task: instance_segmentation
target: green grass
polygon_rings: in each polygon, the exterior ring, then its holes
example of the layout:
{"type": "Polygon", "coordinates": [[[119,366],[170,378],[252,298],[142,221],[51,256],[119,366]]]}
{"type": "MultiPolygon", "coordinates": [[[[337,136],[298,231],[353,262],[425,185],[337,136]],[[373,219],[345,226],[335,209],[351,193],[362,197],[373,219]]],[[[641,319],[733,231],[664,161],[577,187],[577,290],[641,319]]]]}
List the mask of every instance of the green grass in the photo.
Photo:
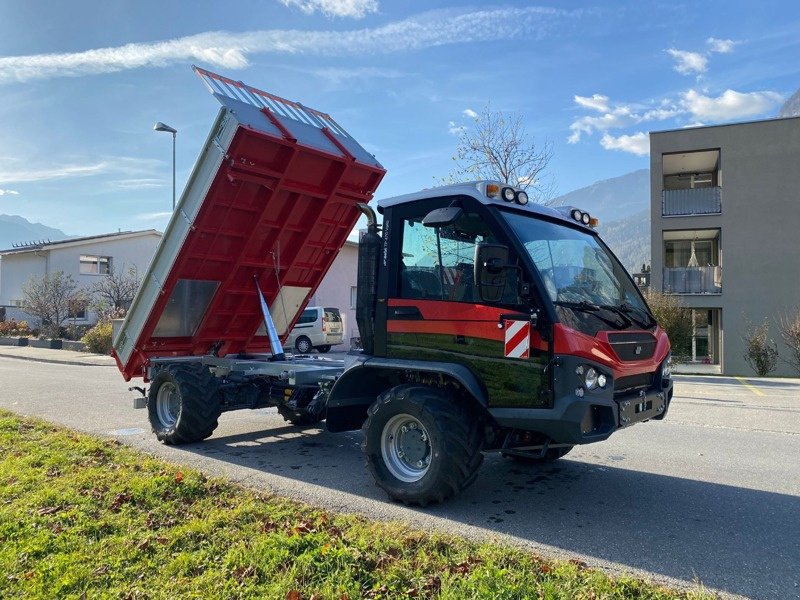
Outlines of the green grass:
{"type": "Polygon", "coordinates": [[[395,523],[375,523],[360,517],[332,514],[298,502],[258,494],[235,485],[157,460],[116,443],[0,411],[0,598],[270,598],[311,599],[402,598],[491,599],[514,598],[710,598],[704,591],[677,592],[632,578],[613,578],[575,562],[553,562],[531,553],[492,543],[475,544],[456,537],[423,533],[395,523]]]}

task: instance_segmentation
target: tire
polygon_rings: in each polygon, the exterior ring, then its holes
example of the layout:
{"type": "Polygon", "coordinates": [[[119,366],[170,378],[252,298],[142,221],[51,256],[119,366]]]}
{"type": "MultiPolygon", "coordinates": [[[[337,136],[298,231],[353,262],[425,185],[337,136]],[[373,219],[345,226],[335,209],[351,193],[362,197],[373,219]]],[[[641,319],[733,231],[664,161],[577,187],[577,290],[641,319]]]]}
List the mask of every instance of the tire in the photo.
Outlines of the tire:
{"type": "Polygon", "coordinates": [[[299,354],[306,354],[310,353],[312,349],[312,345],[310,339],[305,336],[300,336],[295,343],[295,347],[299,354]]]}
{"type": "Polygon", "coordinates": [[[544,457],[523,456],[503,453],[504,458],[508,458],[520,463],[531,464],[544,464],[553,462],[561,458],[571,451],[575,446],[566,446],[563,447],[548,449],[544,457]]]}
{"type": "Polygon", "coordinates": [[[216,379],[204,365],[187,363],[171,365],[158,372],[151,384],[148,395],[148,413],[150,424],[158,440],[166,444],[182,444],[200,441],[210,436],[217,427],[221,409],[216,379]]]}
{"type": "Polygon", "coordinates": [[[319,352],[324,354],[329,352],[331,348],[331,345],[320,345],[322,346],[317,346],[316,349],[319,352]]]}
{"type": "Polygon", "coordinates": [[[483,440],[481,420],[466,400],[457,399],[444,390],[415,384],[408,384],[395,387],[382,394],[368,409],[368,417],[363,427],[365,436],[362,448],[366,455],[367,465],[377,484],[393,499],[404,503],[425,506],[431,503],[439,503],[457,494],[473,482],[483,460],[482,447],[483,440]]]}

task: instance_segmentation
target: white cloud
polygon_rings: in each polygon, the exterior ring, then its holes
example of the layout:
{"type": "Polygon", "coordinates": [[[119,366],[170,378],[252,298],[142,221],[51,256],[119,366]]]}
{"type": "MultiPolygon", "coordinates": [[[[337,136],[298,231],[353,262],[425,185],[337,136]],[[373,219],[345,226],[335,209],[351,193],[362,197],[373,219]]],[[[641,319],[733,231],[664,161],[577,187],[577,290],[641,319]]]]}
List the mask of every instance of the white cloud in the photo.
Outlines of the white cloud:
{"type": "Polygon", "coordinates": [[[472,119],[476,119],[479,117],[478,113],[471,109],[472,108],[468,108],[464,110],[462,114],[467,117],[472,119]]]}
{"type": "Polygon", "coordinates": [[[600,116],[584,116],[574,121],[570,126],[571,134],[568,139],[568,143],[577,143],[581,138],[582,133],[590,135],[595,131],[604,131],[610,129],[621,128],[637,122],[637,118],[633,115],[630,107],[626,105],[618,105],[612,110],[600,116]]]}
{"type": "Polygon", "coordinates": [[[632,135],[621,135],[617,137],[606,134],[602,137],[601,142],[602,147],[608,150],[618,150],[642,156],[649,155],[649,136],[642,131],[632,135]]]}
{"type": "Polygon", "coordinates": [[[589,98],[576,95],[574,97],[574,101],[581,107],[605,113],[609,111],[609,107],[608,103],[609,99],[608,97],[600,94],[594,94],[589,98]]]}
{"type": "Polygon", "coordinates": [[[38,169],[6,170],[0,170],[0,184],[14,182],[14,183],[25,182],[29,182],[76,177],[82,177],[94,175],[104,172],[108,170],[108,163],[104,162],[97,162],[99,163],[84,165],[70,165],[38,169]]]}
{"type": "Polygon", "coordinates": [[[774,108],[784,100],[780,94],[772,91],[743,93],[728,89],[716,98],[707,96],[694,90],[689,90],[683,94],[682,103],[686,110],[694,117],[701,120],[724,121],[760,115],[774,108]]]}
{"type": "Polygon", "coordinates": [[[172,212],[170,211],[166,211],[164,212],[144,213],[136,215],[134,219],[138,221],[155,221],[163,219],[166,219],[171,216],[172,212]]]}
{"type": "Polygon", "coordinates": [[[164,180],[152,178],[140,178],[138,179],[127,179],[112,181],[111,184],[122,189],[146,189],[159,187],[163,187],[167,184],[164,180]]]}
{"type": "Polygon", "coordinates": [[[739,42],[728,39],[719,39],[711,37],[706,40],[706,42],[709,48],[709,52],[713,52],[723,54],[732,52],[734,48],[739,42]]]}
{"type": "Polygon", "coordinates": [[[0,196],[7,195],[19,195],[19,192],[15,190],[8,189],[4,189],[0,188],[0,196]]]}
{"type": "Polygon", "coordinates": [[[390,54],[446,45],[523,38],[527,40],[541,38],[554,31],[561,20],[582,16],[582,12],[539,7],[501,8],[468,11],[455,9],[429,11],[378,27],[344,31],[267,30],[240,33],[220,32],[207,32],[166,41],[128,44],[121,46],[95,49],[79,52],[0,57],[0,84],[66,76],[78,76],[116,72],[143,67],[156,68],[196,61],[213,66],[234,69],[247,67],[249,55],[267,53],[324,56],[360,56],[374,54],[390,54]]]}
{"type": "Polygon", "coordinates": [[[448,126],[448,130],[450,134],[455,135],[459,135],[467,130],[465,126],[458,125],[453,121],[449,121],[448,126]]]}
{"type": "Polygon", "coordinates": [[[359,19],[363,18],[366,14],[378,12],[378,4],[377,0],[280,0],[285,6],[298,8],[307,14],[312,14],[318,11],[330,17],[345,17],[359,19]]]}
{"type": "Polygon", "coordinates": [[[701,73],[706,71],[708,59],[705,55],[699,53],[679,50],[672,48],[666,51],[677,61],[674,66],[674,70],[682,74],[701,73]]]}

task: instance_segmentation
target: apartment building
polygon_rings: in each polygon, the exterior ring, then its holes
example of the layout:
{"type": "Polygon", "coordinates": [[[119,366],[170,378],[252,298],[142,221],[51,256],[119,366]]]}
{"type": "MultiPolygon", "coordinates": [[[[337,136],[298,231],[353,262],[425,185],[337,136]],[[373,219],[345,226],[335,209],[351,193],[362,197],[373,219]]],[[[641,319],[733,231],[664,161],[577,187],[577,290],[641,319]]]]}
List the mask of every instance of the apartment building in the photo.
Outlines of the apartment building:
{"type": "MultiPolygon", "coordinates": [[[[800,307],[800,117],[655,132],[650,133],[651,179],[651,289],[679,296],[692,315],[695,329],[690,350],[685,348],[686,358],[697,370],[732,375],[753,375],[744,358],[745,344],[743,337],[749,325],[768,321],[771,335],[784,355],[788,354],[777,329],[780,317],[800,307]]],[[[790,367],[780,362],[775,375],[794,375],[790,367]]]]}

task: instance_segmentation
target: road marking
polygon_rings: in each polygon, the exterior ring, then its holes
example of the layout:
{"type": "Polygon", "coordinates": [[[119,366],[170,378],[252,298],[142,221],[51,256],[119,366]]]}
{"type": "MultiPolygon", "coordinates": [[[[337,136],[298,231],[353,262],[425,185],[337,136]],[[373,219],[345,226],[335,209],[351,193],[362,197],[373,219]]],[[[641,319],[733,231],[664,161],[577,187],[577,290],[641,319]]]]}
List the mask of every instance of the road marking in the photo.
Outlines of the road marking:
{"type": "Polygon", "coordinates": [[[761,396],[766,395],[760,390],[746,381],[743,377],[735,377],[738,381],[748,388],[751,391],[755,394],[761,396]]]}

